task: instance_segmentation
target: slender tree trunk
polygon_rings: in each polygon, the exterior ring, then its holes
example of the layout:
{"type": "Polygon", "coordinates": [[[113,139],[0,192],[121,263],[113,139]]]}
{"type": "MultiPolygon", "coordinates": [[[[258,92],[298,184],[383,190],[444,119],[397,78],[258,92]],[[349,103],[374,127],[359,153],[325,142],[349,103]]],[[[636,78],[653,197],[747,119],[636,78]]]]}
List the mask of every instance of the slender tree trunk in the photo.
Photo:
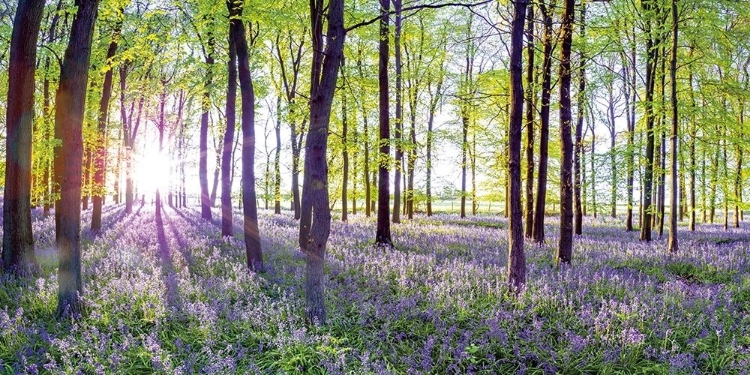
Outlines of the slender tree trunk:
{"type": "Polygon", "coordinates": [[[523,69],[522,62],[524,23],[528,0],[518,0],[514,3],[514,17],[512,22],[510,64],[510,95],[511,103],[510,114],[508,156],[509,189],[510,207],[512,211],[509,218],[508,235],[509,248],[508,263],[508,281],[510,289],[517,293],[521,292],[526,280],[526,272],[523,229],[522,221],[523,215],[521,203],[521,145],[522,135],[524,90],[522,82],[523,78],[523,69]]]}
{"type": "Polygon", "coordinates": [[[573,162],[572,125],[571,102],[570,88],[571,84],[571,54],[575,13],[575,0],[565,0],[561,29],[562,37],[561,59],[559,72],[560,82],[560,118],[561,156],[560,178],[561,190],[560,197],[561,203],[560,208],[561,212],[560,219],[560,234],[558,250],[556,259],[558,263],[571,263],[573,240],[573,185],[572,166],[573,162]]]}
{"type": "Polygon", "coordinates": [[[616,144],[616,130],[615,119],[614,96],[614,84],[609,89],[608,117],[610,136],[610,151],[609,149],[611,180],[610,201],[611,210],[610,215],[613,219],[617,217],[617,212],[616,208],[617,200],[617,167],[616,152],[615,148],[616,144]]]}
{"type": "Polygon", "coordinates": [[[250,271],[257,272],[264,272],[263,257],[258,224],[257,201],[255,186],[255,172],[254,168],[255,154],[255,103],[254,88],[249,65],[249,54],[244,23],[240,21],[242,14],[243,0],[238,0],[233,2],[227,2],[231,17],[230,22],[230,35],[236,49],[241,100],[241,125],[243,138],[242,147],[242,189],[243,211],[243,229],[247,260],[247,266],[250,271]]]}
{"type": "MultiPolygon", "coordinates": [[[[205,54],[205,62],[207,66],[207,70],[203,88],[202,111],[199,135],[199,149],[200,153],[199,164],[199,174],[201,197],[201,218],[208,221],[212,218],[210,198],[208,188],[208,171],[207,167],[208,153],[208,133],[210,109],[211,104],[210,93],[211,87],[213,83],[213,74],[212,67],[214,63],[213,51],[215,42],[213,34],[209,34],[207,44],[208,50],[205,54]]],[[[213,18],[209,19],[212,23],[213,18]]]]}
{"type": "Polygon", "coordinates": [[[392,216],[393,223],[400,223],[401,197],[401,174],[403,159],[402,131],[403,127],[402,82],[402,65],[401,42],[402,19],[401,12],[401,0],[393,0],[395,16],[394,46],[395,54],[395,86],[395,123],[393,140],[395,145],[394,195],[394,200],[392,216]]]}
{"type": "Polygon", "coordinates": [[[428,123],[426,139],[426,155],[425,159],[426,177],[426,201],[427,217],[432,216],[433,212],[432,203],[433,199],[432,192],[432,165],[433,159],[432,155],[434,142],[434,120],[437,109],[442,93],[442,87],[444,79],[444,73],[445,55],[441,55],[442,57],[439,63],[439,71],[436,84],[435,93],[431,91],[433,76],[428,73],[428,81],[427,85],[430,96],[428,123]]]}
{"type": "Polygon", "coordinates": [[[378,163],[379,167],[378,182],[378,202],[377,213],[376,244],[380,246],[392,246],[391,231],[389,217],[390,183],[389,179],[390,151],[389,93],[388,80],[389,36],[389,20],[390,0],[380,0],[380,10],[381,14],[380,25],[379,60],[378,80],[379,84],[379,148],[378,163]]]}
{"type": "Polygon", "coordinates": [[[678,41],[678,17],[677,0],[671,0],[672,30],[672,46],[670,64],[671,104],[672,115],[671,140],[671,160],[671,185],[669,238],[668,239],[668,252],[675,253],[679,250],[677,235],[677,218],[676,213],[678,204],[677,183],[677,177],[678,127],[679,123],[678,112],[677,79],[677,63],[678,41]]]}
{"type": "MultiPolygon", "coordinates": [[[[541,123],[541,131],[539,145],[539,162],[537,187],[533,228],[533,240],[537,243],[542,243],[545,237],[544,230],[544,223],[546,200],[548,159],[549,127],[550,104],[551,94],[551,76],[553,44],[552,17],[551,11],[546,5],[540,4],[544,23],[543,36],[543,53],[542,72],[541,107],[540,117],[541,123]]],[[[549,7],[554,7],[554,1],[549,7]]]]}
{"type": "Polygon", "coordinates": [[[527,43],[527,48],[526,91],[527,95],[526,102],[526,145],[525,149],[526,153],[525,200],[525,223],[524,234],[526,238],[532,238],[533,232],[534,198],[533,191],[534,183],[534,133],[535,129],[534,124],[534,105],[536,94],[534,84],[534,49],[534,4],[529,4],[527,11],[527,29],[526,33],[527,43]]]}
{"type": "MultiPolygon", "coordinates": [[[[103,203],[106,192],[106,160],[107,156],[106,143],[106,128],[108,120],[109,108],[109,104],[112,93],[113,70],[111,66],[106,72],[102,89],[102,95],[99,108],[98,129],[99,135],[95,151],[94,170],[94,177],[92,191],[93,211],[92,209],[91,229],[93,233],[97,233],[101,230],[102,210],[103,203]]],[[[107,64],[110,64],[117,51],[122,24],[122,18],[119,18],[114,27],[112,38],[107,51],[107,64]]],[[[120,13],[123,17],[124,10],[120,8],[120,13]]]]}
{"type": "Polygon", "coordinates": [[[326,312],[324,298],[323,270],[327,240],[330,232],[331,218],[328,190],[328,171],[326,163],[327,142],[333,97],[335,92],[338,71],[342,61],[345,35],[343,20],[344,7],[343,0],[330,0],[328,4],[326,45],[323,51],[323,0],[314,0],[310,2],[311,8],[311,25],[313,44],[313,65],[311,77],[310,127],[305,148],[305,170],[301,211],[299,239],[300,248],[306,255],[306,285],[307,317],[311,323],[326,324],[326,312]]]}
{"type": "Polygon", "coordinates": [[[232,187],[231,173],[232,167],[232,152],[236,122],[237,77],[237,52],[234,40],[230,34],[228,46],[229,46],[228,73],[228,80],[226,106],[226,120],[227,124],[222,147],[221,180],[221,210],[222,216],[221,226],[222,236],[233,236],[233,220],[231,199],[232,187]]]}
{"type": "Polygon", "coordinates": [[[347,103],[346,94],[342,89],[342,140],[343,150],[342,154],[343,160],[342,185],[341,200],[342,198],[342,209],[341,220],[345,223],[348,219],[348,209],[347,205],[348,201],[347,192],[347,188],[349,176],[349,170],[348,135],[347,103]]]}
{"type": "MultiPolygon", "coordinates": [[[[688,90],[690,97],[691,115],[690,113],[689,148],[689,161],[690,165],[689,169],[690,181],[690,193],[689,222],[688,226],[690,231],[695,231],[696,220],[697,216],[696,205],[696,168],[696,142],[697,128],[695,118],[695,108],[696,106],[694,94],[692,90],[688,90]]],[[[689,79],[688,80],[689,87],[693,87],[693,74],[691,69],[689,69],[688,74],[689,79]]],[[[689,55],[689,59],[692,59],[693,51],[694,49],[691,44],[689,55]]]]}
{"type": "MultiPolygon", "coordinates": [[[[281,169],[280,165],[281,145],[281,116],[278,115],[275,131],[276,139],[276,146],[274,164],[274,197],[275,199],[274,214],[281,214],[281,169]]],[[[277,102],[277,107],[280,115],[281,110],[281,96],[279,96],[277,102]]]]}
{"type": "Polygon", "coordinates": [[[38,266],[35,256],[31,220],[31,197],[32,127],[34,115],[34,101],[37,43],[45,2],[38,0],[20,0],[16,10],[11,37],[6,120],[7,127],[4,192],[3,197],[3,241],[2,268],[6,271],[35,271],[38,266]]]}
{"type": "Polygon", "coordinates": [[[65,51],[56,98],[56,111],[55,116],[56,128],[60,129],[62,136],[60,177],[62,181],[61,187],[60,214],[60,231],[57,242],[59,254],[58,282],[59,284],[57,316],[77,315],[81,313],[81,296],[83,292],[81,273],[80,223],[81,215],[81,183],[83,155],[83,147],[82,132],[92,39],[99,4],[98,0],[80,0],[76,2],[78,10],[73,21],[68,46],[65,51]]]}
{"type": "MultiPolygon", "coordinates": [[[[574,153],[574,179],[573,184],[574,206],[574,235],[582,235],[582,225],[583,213],[581,201],[581,190],[582,186],[581,177],[581,158],[583,143],[582,137],[585,115],[586,70],[585,72],[586,55],[583,49],[579,53],[579,75],[577,124],[575,130],[574,153]]],[[[581,6],[580,36],[582,40],[586,40],[586,31],[585,27],[586,17],[586,6],[584,1],[581,6]]]]}
{"type": "MultiPolygon", "coordinates": [[[[654,151],[654,112],[653,107],[654,103],[655,69],[658,58],[658,50],[655,46],[652,33],[651,20],[645,20],[646,49],[647,53],[646,66],[645,114],[646,116],[646,150],[645,154],[646,158],[645,173],[643,185],[643,202],[642,206],[643,214],[643,218],[641,225],[640,240],[650,242],[651,238],[652,195],[653,179],[654,151]]],[[[644,0],[641,5],[644,14],[650,14],[653,4],[653,0],[644,0]]]]}

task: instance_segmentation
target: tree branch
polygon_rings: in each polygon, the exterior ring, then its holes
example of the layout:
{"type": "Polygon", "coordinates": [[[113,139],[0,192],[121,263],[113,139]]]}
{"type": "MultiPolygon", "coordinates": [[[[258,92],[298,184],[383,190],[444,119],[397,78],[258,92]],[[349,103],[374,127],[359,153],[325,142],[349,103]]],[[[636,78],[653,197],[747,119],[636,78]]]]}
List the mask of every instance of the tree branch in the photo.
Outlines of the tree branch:
{"type": "MultiPolygon", "coordinates": [[[[404,8],[399,11],[403,12],[416,11],[424,9],[438,9],[452,6],[470,8],[487,4],[488,4],[496,0],[485,0],[475,3],[452,3],[430,4],[418,5],[404,8]]],[[[382,18],[382,14],[378,16],[368,20],[357,23],[351,26],[345,28],[345,33],[363,26],[367,26],[374,23],[378,21],[382,18]]],[[[388,12],[388,16],[395,14],[396,10],[388,12]]]]}

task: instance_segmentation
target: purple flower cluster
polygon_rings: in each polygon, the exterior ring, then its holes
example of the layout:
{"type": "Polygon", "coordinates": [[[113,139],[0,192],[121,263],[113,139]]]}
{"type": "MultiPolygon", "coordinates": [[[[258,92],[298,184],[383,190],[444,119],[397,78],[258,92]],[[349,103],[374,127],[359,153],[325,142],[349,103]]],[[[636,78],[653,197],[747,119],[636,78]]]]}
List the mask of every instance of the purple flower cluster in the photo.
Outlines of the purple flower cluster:
{"type": "Polygon", "coordinates": [[[726,232],[715,226],[700,226],[696,233],[680,231],[681,253],[667,257],[663,239],[644,244],[610,220],[586,218],[583,236],[576,238],[573,267],[554,267],[555,219],[549,220],[547,245],[527,244],[528,270],[527,285],[520,299],[510,297],[506,289],[507,222],[501,218],[485,216],[461,220],[456,215],[439,215],[393,226],[395,250],[372,247],[374,221],[355,214],[347,223],[333,222],[326,260],[328,327],[307,326],[304,315],[304,255],[297,249],[297,222],[289,216],[261,212],[260,227],[267,271],[259,275],[246,271],[240,212],[235,212],[235,238],[220,238],[218,222],[203,221],[196,210],[165,208],[161,221],[154,220],[154,212],[145,206],[125,217],[121,205],[105,207],[105,232],[97,238],[84,231],[84,300],[88,311],[81,320],[57,322],[53,317],[56,300],[56,281],[53,220],[36,215],[34,225],[38,257],[46,272],[43,277],[29,280],[2,275],[0,290],[0,365],[20,373],[105,373],[134,372],[176,374],[205,373],[488,373],[637,371],[647,368],[676,373],[741,372],[750,361],[750,293],[742,292],[750,286],[750,230],[746,227],[726,232]]]}

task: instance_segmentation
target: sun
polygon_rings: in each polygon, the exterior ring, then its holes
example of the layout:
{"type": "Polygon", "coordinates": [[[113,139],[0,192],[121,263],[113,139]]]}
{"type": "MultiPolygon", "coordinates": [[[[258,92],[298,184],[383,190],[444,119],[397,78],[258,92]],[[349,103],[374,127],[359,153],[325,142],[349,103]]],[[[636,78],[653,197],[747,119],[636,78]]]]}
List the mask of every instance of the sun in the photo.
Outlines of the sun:
{"type": "Polygon", "coordinates": [[[163,194],[169,186],[170,172],[170,161],[166,152],[159,153],[158,147],[146,147],[136,158],[136,162],[134,168],[134,177],[139,190],[144,194],[148,195],[154,193],[158,187],[163,194]]]}

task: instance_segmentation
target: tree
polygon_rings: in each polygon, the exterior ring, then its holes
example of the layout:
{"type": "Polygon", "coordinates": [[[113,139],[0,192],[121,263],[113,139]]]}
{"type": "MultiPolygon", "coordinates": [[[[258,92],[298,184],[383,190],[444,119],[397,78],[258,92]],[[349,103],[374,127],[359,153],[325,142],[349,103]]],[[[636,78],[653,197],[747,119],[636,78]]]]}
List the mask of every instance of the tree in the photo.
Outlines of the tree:
{"type": "Polygon", "coordinates": [[[323,25],[324,5],[322,0],[312,0],[310,4],[312,43],[313,54],[311,74],[310,116],[310,126],[305,145],[305,171],[302,194],[299,239],[300,249],[306,254],[306,281],[305,289],[307,306],[306,315],[310,322],[322,324],[326,323],[323,277],[327,241],[330,232],[331,218],[328,190],[328,172],[326,159],[327,143],[333,97],[335,91],[338,72],[343,56],[345,33],[343,22],[344,4],[343,0],[330,0],[327,7],[327,30],[324,48],[323,25]]]}
{"type": "Polygon", "coordinates": [[[83,151],[82,131],[92,39],[99,6],[99,0],[76,0],[77,12],[73,20],[68,46],[65,51],[56,98],[55,124],[62,132],[62,142],[60,159],[61,197],[59,206],[60,230],[58,235],[59,261],[58,281],[59,285],[57,314],[60,316],[80,314],[82,308],[80,297],[83,291],[81,275],[80,223],[81,215],[81,194],[83,151]]]}
{"type": "Polygon", "coordinates": [[[7,271],[29,271],[37,268],[32,234],[31,217],[31,183],[32,125],[34,113],[34,80],[36,67],[37,41],[45,2],[41,0],[20,0],[14,18],[10,46],[9,85],[7,100],[7,113],[6,163],[3,208],[3,252],[2,261],[3,269],[7,271]]]}
{"type": "MultiPolygon", "coordinates": [[[[577,124],[575,132],[574,155],[574,179],[573,184],[574,206],[574,234],[578,235],[582,235],[582,226],[583,212],[581,198],[582,183],[581,178],[581,161],[583,142],[583,131],[585,115],[586,81],[586,55],[583,48],[579,53],[579,64],[578,68],[579,74],[578,99],[577,124]]],[[[585,27],[586,19],[586,3],[582,1],[581,8],[580,33],[580,38],[585,41],[586,37],[586,31],[585,27]]]]}
{"type": "MultiPolygon", "coordinates": [[[[255,96],[253,83],[249,65],[249,54],[244,23],[242,21],[242,9],[244,4],[243,0],[230,1],[227,4],[230,17],[230,37],[236,49],[241,100],[241,125],[243,137],[242,148],[242,193],[243,215],[243,227],[248,269],[254,272],[264,272],[264,268],[258,223],[257,204],[255,185],[254,157],[255,151],[255,96]]],[[[253,38],[257,37],[257,33],[253,38]]]]}
{"type": "Polygon", "coordinates": [[[106,141],[106,130],[109,112],[109,104],[112,93],[113,67],[113,59],[117,51],[122,25],[124,8],[119,9],[119,16],[113,29],[112,36],[107,52],[106,59],[106,64],[109,66],[105,74],[102,90],[102,96],[99,105],[99,112],[98,125],[99,137],[96,148],[94,152],[94,169],[92,202],[93,202],[91,225],[92,232],[97,233],[101,230],[102,209],[104,198],[106,191],[105,186],[106,160],[107,156],[106,141]]]}
{"type": "Polygon", "coordinates": [[[646,42],[646,83],[645,96],[646,136],[647,140],[645,153],[646,161],[643,185],[643,198],[642,211],[643,209],[640,237],[642,241],[651,241],[652,195],[655,134],[654,127],[654,91],[656,75],[656,66],[659,55],[658,51],[659,37],[654,38],[651,19],[653,11],[654,0],[643,0],[641,5],[644,16],[648,18],[644,21],[646,42]]]}
{"type": "MultiPolygon", "coordinates": [[[[208,152],[208,126],[211,102],[210,93],[213,80],[213,74],[212,67],[214,63],[214,49],[215,41],[213,33],[209,31],[207,37],[206,45],[202,45],[207,70],[204,85],[200,131],[199,149],[200,153],[199,166],[199,175],[201,195],[201,217],[205,220],[210,220],[212,216],[211,211],[210,197],[208,190],[208,172],[207,168],[208,152]]],[[[213,21],[213,15],[205,15],[209,23],[213,21]]]]}
{"type": "Polygon", "coordinates": [[[510,110],[508,166],[511,213],[509,217],[508,234],[508,246],[509,250],[508,261],[508,282],[511,289],[517,292],[521,290],[525,283],[526,268],[525,264],[524,243],[522,219],[521,192],[521,146],[523,115],[524,88],[522,83],[523,77],[523,71],[522,60],[524,25],[528,0],[517,0],[513,2],[514,10],[511,35],[510,72],[511,103],[510,110]]]}
{"type": "Polygon", "coordinates": [[[544,222],[546,201],[548,158],[550,103],[551,93],[551,77],[553,44],[552,17],[552,8],[554,8],[555,0],[552,0],[549,6],[543,2],[539,4],[543,19],[543,50],[542,73],[541,102],[540,121],[541,125],[539,145],[540,149],[539,154],[539,161],[537,190],[535,208],[533,231],[533,241],[541,244],[544,240],[544,222]]]}
{"type": "Polygon", "coordinates": [[[525,215],[525,228],[524,233],[526,238],[532,238],[533,232],[534,201],[533,197],[534,161],[534,122],[535,117],[534,104],[536,96],[534,85],[534,52],[535,48],[534,43],[534,5],[530,4],[527,10],[528,25],[527,28],[527,69],[526,82],[527,86],[526,113],[526,158],[525,215]]]}
{"type": "Polygon", "coordinates": [[[560,234],[556,260],[560,263],[570,263],[572,254],[573,220],[573,197],[572,164],[573,148],[571,136],[572,119],[571,110],[571,96],[570,92],[571,80],[571,52],[575,11],[575,0],[565,0],[561,28],[561,38],[562,44],[559,69],[560,85],[560,127],[561,149],[560,184],[561,189],[560,198],[560,234]]]}
{"type": "Polygon", "coordinates": [[[389,94],[388,79],[389,37],[389,11],[390,7],[389,0],[380,0],[380,10],[381,14],[380,25],[379,60],[378,80],[379,84],[379,148],[378,163],[379,167],[378,182],[378,204],[377,211],[376,244],[382,246],[392,246],[389,212],[390,184],[389,178],[390,148],[389,94]]]}
{"type": "Polygon", "coordinates": [[[402,80],[402,60],[401,45],[402,23],[402,0],[393,0],[395,16],[394,46],[395,54],[395,86],[395,122],[393,140],[395,144],[394,178],[393,207],[392,219],[393,223],[400,223],[401,191],[401,176],[403,164],[403,137],[402,133],[403,129],[402,80]]]}
{"type": "Polygon", "coordinates": [[[229,41],[228,82],[226,105],[226,120],[227,124],[224,136],[222,151],[221,174],[221,204],[222,220],[221,224],[222,236],[231,236],[233,233],[233,227],[231,197],[231,166],[232,150],[236,119],[237,73],[237,56],[236,47],[230,31],[229,41]]]}
{"type": "Polygon", "coordinates": [[[677,204],[678,200],[677,187],[677,154],[678,146],[677,142],[678,130],[678,120],[677,74],[678,30],[678,17],[677,0],[671,0],[672,34],[672,46],[670,64],[671,102],[672,118],[671,137],[670,135],[671,148],[670,152],[671,176],[670,187],[671,187],[670,210],[670,219],[668,245],[668,251],[675,254],[678,250],[677,229],[677,204]]]}

